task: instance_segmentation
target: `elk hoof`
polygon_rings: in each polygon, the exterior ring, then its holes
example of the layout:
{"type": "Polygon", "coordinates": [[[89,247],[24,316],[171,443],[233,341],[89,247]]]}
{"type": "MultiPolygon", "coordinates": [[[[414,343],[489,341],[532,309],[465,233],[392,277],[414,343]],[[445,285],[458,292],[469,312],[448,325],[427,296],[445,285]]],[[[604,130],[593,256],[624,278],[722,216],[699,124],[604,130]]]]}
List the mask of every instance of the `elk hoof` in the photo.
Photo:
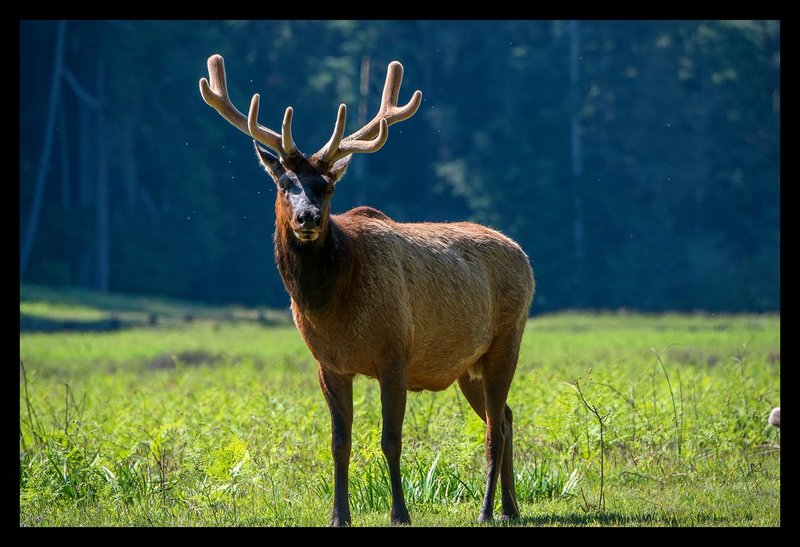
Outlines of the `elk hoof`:
{"type": "Polygon", "coordinates": [[[406,509],[402,511],[391,515],[391,523],[393,526],[402,525],[411,525],[411,520],[406,509]]]}
{"type": "Polygon", "coordinates": [[[521,517],[520,516],[518,511],[515,510],[510,512],[506,512],[504,511],[500,517],[500,520],[505,521],[517,520],[521,517]]]}
{"type": "Polygon", "coordinates": [[[348,519],[341,519],[337,517],[333,517],[330,522],[329,525],[331,527],[347,527],[351,525],[350,520],[348,519]]]}
{"type": "Polygon", "coordinates": [[[481,512],[478,518],[478,523],[489,523],[493,522],[493,515],[490,513],[481,512]]]}

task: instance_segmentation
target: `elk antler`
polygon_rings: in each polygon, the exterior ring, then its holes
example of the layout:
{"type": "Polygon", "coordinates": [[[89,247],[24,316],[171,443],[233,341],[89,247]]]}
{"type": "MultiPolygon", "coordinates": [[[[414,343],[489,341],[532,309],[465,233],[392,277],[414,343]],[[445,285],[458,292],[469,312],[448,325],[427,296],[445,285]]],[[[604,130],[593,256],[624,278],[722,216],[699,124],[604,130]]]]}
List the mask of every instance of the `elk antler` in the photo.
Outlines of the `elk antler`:
{"type": "Polygon", "coordinates": [[[231,102],[228,94],[223,56],[216,54],[209,57],[207,62],[210,79],[210,84],[206,78],[201,78],[199,82],[200,92],[206,103],[213,108],[226,120],[241,131],[279,154],[280,158],[285,161],[299,152],[292,138],[291,127],[293,111],[290,106],[286,109],[282,127],[282,134],[278,134],[270,129],[260,125],[257,120],[258,116],[260,96],[256,93],[252,99],[248,117],[244,116],[231,102]]]}
{"type": "Polygon", "coordinates": [[[282,132],[280,135],[258,123],[258,118],[260,98],[260,94],[254,94],[251,103],[247,121],[247,126],[250,134],[253,138],[277,151],[285,160],[299,152],[293,140],[292,135],[291,125],[293,117],[293,108],[290,106],[286,109],[282,125],[282,132]],[[278,140],[276,149],[265,141],[273,141],[274,139],[278,140]]]}
{"type": "Polygon", "coordinates": [[[360,129],[343,139],[346,116],[346,105],[341,104],[338,110],[337,118],[333,134],[327,144],[315,155],[321,158],[322,163],[329,166],[341,158],[354,153],[370,153],[378,151],[385,143],[388,138],[388,126],[406,120],[415,114],[421,103],[422,91],[415,91],[410,101],[405,105],[401,107],[397,104],[403,73],[403,65],[396,60],[389,64],[380,107],[377,115],[368,123],[360,129]]]}

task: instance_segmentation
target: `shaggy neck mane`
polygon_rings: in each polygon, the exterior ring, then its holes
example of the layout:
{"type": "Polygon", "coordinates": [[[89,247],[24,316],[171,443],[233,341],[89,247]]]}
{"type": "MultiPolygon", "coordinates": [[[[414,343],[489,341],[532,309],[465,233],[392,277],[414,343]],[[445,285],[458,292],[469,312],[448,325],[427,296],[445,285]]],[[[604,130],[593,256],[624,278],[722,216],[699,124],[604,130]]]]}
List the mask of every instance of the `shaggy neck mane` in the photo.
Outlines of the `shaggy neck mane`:
{"type": "Polygon", "coordinates": [[[346,235],[337,225],[332,218],[328,219],[327,226],[316,241],[309,243],[300,243],[294,235],[288,221],[281,222],[280,213],[276,222],[275,243],[275,257],[278,269],[287,290],[302,312],[323,312],[331,306],[337,296],[341,298],[346,291],[348,281],[354,269],[352,246],[346,235]]]}

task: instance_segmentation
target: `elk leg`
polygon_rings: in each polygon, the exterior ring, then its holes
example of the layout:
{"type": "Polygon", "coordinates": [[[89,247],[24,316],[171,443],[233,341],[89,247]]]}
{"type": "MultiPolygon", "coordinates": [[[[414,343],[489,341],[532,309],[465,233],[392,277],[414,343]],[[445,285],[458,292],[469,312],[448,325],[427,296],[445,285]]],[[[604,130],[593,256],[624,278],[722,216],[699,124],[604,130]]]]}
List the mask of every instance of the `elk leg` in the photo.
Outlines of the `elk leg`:
{"type": "Polygon", "coordinates": [[[351,433],[353,414],[353,395],[352,390],[353,380],[352,376],[341,376],[326,370],[320,365],[318,373],[320,385],[328,405],[331,417],[332,440],[331,447],[334,463],[334,503],[330,526],[348,526],[351,522],[349,503],[348,482],[348,475],[351,447],[351,433]]]}
{"type": "Polygon", "coordinates": [[[484,388],[486,400],[487,431],[486,435],[485,446],[487,465],[487,476],[485,493],[478,522],[488,522],[493,520],[493,508],[497,482],[500,471],[505,445],[505,417],[504,413],[505,397],[502,387],[492,382],[488,382],[484,378],[484,388]]]}
{"type": "MultiPolygon", "coordinates": [[[[502,509],[501,518],[519,518],[519,513],[515,493],[513,466],[513,440],[512,411],[506,404],[504,411],[507,427],[500,468],[500,474],[502,509]]],[[[486,423],[486,408],[483,382],[479,379],[472,380],[468,373],[464,373],[458,380],[459,387],[470,405],[479,417],[486,423]]]]}
{"type": "Polygon", "coordinates": [[[460,389],[467,401],[478,416],[486,423],[486,410],[483,383],[481,379],[471,379],[469,373],[466,372],[458,378],[457,382],[460,389]]]}
{"type": "Polygon", "coordinates": [[[501,498],[502,506],[501,519],[515,519],[519,518],[519,510],[516,499],[513,465],[513,414],[507,403],[504,410],[505,418],[505,443],[501,468],[501,498]]]}
{"type": "MultiPolygon", "coordinates": [[[[516,367],[522,330],[525,326],[523,321],[520,326],[496,336],[488,350],[481,358],[480,367],[482,378],[487,429],[485,444],[487,467],[486,489],[478,522],[487,522],[493,520],[493,509],[497,480],[505,461],[504,451],[512,442],[510,417],[510,411],[506,412],[506,403],[508,392],[516,367]]],[[[513,452],[509,449],[507,468],[500,481],[506,485],[502,488],[503,516],[507,518],[518,517],[518,512],[513,485],[513,452]]]]}
{"type": "Polygon", "coordinates": [[[406,382],[404,367],[398,366],[385,372],[380,379],[383,424],[382,429],[381,447],[388,463],[392,493],[391,521],[393,525],[400,524],[411,524],[410,518],[406,507],[401,479],[400,462],[402,447],[402,429],[406,404],[406,382]]]}

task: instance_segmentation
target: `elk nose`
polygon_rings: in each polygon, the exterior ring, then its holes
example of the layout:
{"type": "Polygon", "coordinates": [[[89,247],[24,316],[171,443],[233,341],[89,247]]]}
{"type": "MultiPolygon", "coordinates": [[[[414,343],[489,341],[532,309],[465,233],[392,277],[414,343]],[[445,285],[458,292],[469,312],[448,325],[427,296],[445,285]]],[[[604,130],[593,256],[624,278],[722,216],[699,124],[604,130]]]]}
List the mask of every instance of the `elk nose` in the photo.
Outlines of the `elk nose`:
{"type": "Polygon", "coordinates": [[[311,229],[316,228],[320,225],[321,216],[318,212],[307,209],[299,213],[296,218],[297,223],[301,228],[306,229],[311,229]]]}

